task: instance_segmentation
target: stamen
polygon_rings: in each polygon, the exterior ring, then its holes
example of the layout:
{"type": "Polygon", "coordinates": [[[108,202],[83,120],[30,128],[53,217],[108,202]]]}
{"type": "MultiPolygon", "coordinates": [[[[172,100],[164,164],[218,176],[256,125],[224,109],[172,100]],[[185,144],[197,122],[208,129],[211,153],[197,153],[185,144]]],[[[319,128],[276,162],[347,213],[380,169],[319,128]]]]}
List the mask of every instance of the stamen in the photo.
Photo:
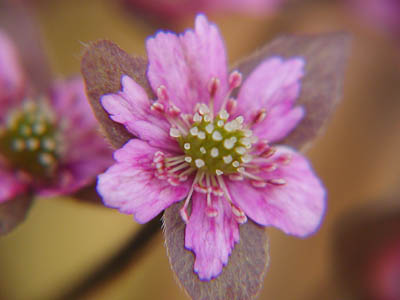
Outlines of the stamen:
{"type": "Polygon", "coordinates": [[[286,180],[282,179],[271,179],[267,181],[267,182],[271,184],[281,186],[279,185],[284,185],[286,184],[286,180]]]}
{"type": "Polygon", "coordinates": [[[190,130],[191,135],[193,136],[197,136],[197,135],[199,131],[197,127],[192,127],[190,130]]]}
{"type": "Polygon", "coordinates": [[[226,109],[229,114],[233,114],[236,110],[237,105],[237,101],[232,98],[231,98],[227,101],[226,108],[226,109]]]}
{"type": "Polygon", "coordinates": [[[195,184],[198,182],[200,175],[205,173],[201,171],[197,171],[197,172],[193,181],[192,185],[186,198],[183,206],[180,210],[180,214],[184,222],[187,223],[189,219],[188,213],[187,212],[187,208],[193,193],[195,184]]]}
{"type": "Polygon", "coordinates": [[[156,91],[157,97],[160,101],[165,102],[167,102],[169,99],[168,93],[166,87],[164,85],[160,85],[157,89],[156,91]]]}
{"type": "Polygon", "coordinates": [[[158,102],[154,102],[151,106],[151,110],[161,112],[159,113],[164,113],[164,109],[165,109],[163,104],[162,104],[157,101],[158,102]]]}
{"type": "Polygon", "coordinates": [[[177,128],[171,127],[170,130],[170,136],[176,138],[177,138],[181,137],[181,133],[177,128]]]}
{"type": "Polygon", "coordinates": [[[227,120],[229,117],[229,113],[224,109],[219,112],[219,117],[224,120],[227,120]]]}
{"type": "Polygon", "coordinates": [[[193,122],[201,122],[202,120],[202,116],[198,113],[196,112],[193,117],[193,122]]]}
{"type": "Polygon", "coordinates": [[[235,70],[229,76],[228,83],[229,81],[229,89],[232,90],[240,86],[242,82],[242,74],[239,72],[235,70]]]}

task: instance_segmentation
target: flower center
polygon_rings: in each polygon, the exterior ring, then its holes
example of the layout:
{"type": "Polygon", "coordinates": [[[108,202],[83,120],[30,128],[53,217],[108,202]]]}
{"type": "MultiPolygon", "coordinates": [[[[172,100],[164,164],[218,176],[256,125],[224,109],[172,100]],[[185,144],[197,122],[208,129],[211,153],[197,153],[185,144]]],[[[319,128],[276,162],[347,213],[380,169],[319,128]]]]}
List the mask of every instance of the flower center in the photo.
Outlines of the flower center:
{"type": "Polygon", "coordinates": [[[236,173],[241,163],[251,162],[251,156],[247,153],[252,145],[252,134],[251,130],[243,129],[243,117],[238,117],[233,120],[228,122],[229,114],[224,110],[219,113],[217,117],[213,119],[207,106],[201,104],[200,107],[193,117],[193,123],[187,135],[178,137],[178,141],[185,154],[185,161],[193,167],[206,172],[209,174],[214,174],[218,175],[236,173]]]}
{"type": "Polygon", "coordinates": [[[56,128],[51,113],[46,105],[27,101],[20,110],[14,111],[8,117],[6,126],[0,129],[0,154],[3,155],[12,167],[25,171],[31,175],[37,176],[41,178],[48,177],[52,175],[57,166],[58,153],[56,128]]]}

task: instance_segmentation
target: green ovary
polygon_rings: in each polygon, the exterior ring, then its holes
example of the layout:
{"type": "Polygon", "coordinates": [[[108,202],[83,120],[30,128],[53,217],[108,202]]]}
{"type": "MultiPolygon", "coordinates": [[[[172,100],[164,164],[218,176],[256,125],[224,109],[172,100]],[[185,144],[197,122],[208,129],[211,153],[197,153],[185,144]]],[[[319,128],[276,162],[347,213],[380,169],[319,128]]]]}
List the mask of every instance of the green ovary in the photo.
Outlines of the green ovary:
{"type": "Polygon", "coordinates": [[[228,131],[224,125],[227,123],[218,116],[214,121],[207,121],[203,119],[198,122],[194,122],[188,134],[178,138],[179,143],[185,154],[185,160],[193,167],[204,171],[210,174],[215,174],[222,171],[225,174],[236,173],[238,168],[242,163],[244,158],[248,150],[249,144],[241,141],[246,139],[244,131],[239,129],[228,131]]]}

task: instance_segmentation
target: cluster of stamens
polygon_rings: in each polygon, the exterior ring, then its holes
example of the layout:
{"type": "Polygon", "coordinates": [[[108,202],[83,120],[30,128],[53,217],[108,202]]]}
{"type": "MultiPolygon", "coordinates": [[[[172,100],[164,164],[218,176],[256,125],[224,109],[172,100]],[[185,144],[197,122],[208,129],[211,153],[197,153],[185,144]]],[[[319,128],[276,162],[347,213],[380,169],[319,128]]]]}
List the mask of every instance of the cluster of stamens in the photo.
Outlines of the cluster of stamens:
{"type": "Polygon", "coordinates": [[[40,178],[51,176],[56,168],[59,154],[58,147],[57,134],[52,113],[44,103],[37,104],[31,101],[25,101],[21,109],[11,112],[8,116],[5,126],[0,128],[0,153],[10,164],[14,168],[25,172],[32,176],[36,176],[40,178]]]}
{"type": "Polygon", "coordinates": [[[171,123],[170,136],[176,140],[182,150],[182,155],[169,157],[160,151],[154,154],[153,163],[156,169],[156,177],[166,180],[172,185],[178,185],[192,176],[193,183],[181,212],[183,220],[188,221],[187,207],[194,191],[206,194],[207,204],[207,216],[214,217],[218,214],[213,205],[213,199],[223,197],[230,203],[234,216],[239,223],[244,223],[247,219],[243,211],[233,203],[231,196],[224,180],[224,175],[231,180],[249,180],[254,187],[262,188],[268,184],[277,185],[283,185],[287,182],[280,178],[265,180],[256,173],[263,172],[274,172],[281,164],[287,164],[291,157],[283,156],[276,159],[271,163],[269,158],[275,154],[275,149],[263,140],[259,141],[250,128],[255,124],[263,121],[267,113],[262,109],[254,115],[254,119],[245,121],[242,116],[233,117],[236,106],[236,100],[230,97],[231,92],[241,84],[241,73],[234,71],[229,78],[229,91],[224,100],[218,113],[214,117],[214,99],[220,84],[219,79],[215,78],[211,79],[208,89],[210,97],[208,105],[204,103],[197,103],[193,114],[185,114],[169,100],[165,86],[160,86],[157,90],[157,101],[151,106],[152,110],[163,115],[171,123]]]}

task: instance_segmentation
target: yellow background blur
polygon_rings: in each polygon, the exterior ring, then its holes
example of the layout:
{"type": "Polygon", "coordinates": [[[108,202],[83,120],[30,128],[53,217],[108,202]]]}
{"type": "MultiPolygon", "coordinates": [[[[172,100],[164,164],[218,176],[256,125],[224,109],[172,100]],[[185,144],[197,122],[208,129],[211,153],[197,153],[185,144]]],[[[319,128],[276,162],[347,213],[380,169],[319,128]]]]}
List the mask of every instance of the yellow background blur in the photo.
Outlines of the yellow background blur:
{"type": "MultiPolygon", "coordinates": [[[[257,18],[235,15],[209,15],[210,19],[218,24],[225,39],[231,63],[249,53],[279,34],[299,32],[321,32],[343,30],[351,32],[354,38],[348,71],[346,75],[344,99],[329,124],[324,136],[318,139],[308,154],[316,171],[327,187],[329,196],[326,217],[320,230],[310,238],[303,240],[288,236],[274,229],[268,229],[271,251],[271,261],[260,299],[291,300],[304,299],[333,299],[338,290],[333,281],[332,237],[336,223],[342,214],[355,207],[360,207],[368,202],[381,201],[385,196],[400,192],[400,76],[400,48],[385,34],[362,22],[335,1],[304,1],[273,17],[257,18]]],[[[64,199],[39,199],[34,205],[26,221],[8,236],[0,238],[0,300],[45,299],[58,295],[75,284],[120,247],[139,227],[131,217],[103,207],[64,199]]],[[[49,56],[55,73],[64,76],[78,73],[83,42],[106,38],[114,41],[129,53],[145,54],[144,43],[146,37],[154,33],[160,27],[139,17],[128,14],[117,5],[116,1],[99,0],[33,1],[39,22],[42,27],[49,56]]],[[[161,233],[146,249],[146,254],[140,262],[111,282],[99,288],[86,299],[187,299],[184,293],[176,284],[166,256],[161,233]]],[[[194,20],[188,19],[181,28],[192,25],[194,20]]]]}

